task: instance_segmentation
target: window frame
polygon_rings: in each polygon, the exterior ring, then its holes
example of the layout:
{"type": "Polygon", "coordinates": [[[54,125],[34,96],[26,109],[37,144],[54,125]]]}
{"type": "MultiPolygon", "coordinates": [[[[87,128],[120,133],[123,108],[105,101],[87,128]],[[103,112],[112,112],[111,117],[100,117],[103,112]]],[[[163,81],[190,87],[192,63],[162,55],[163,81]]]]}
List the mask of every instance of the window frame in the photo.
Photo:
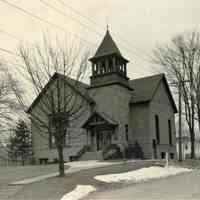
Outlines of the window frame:
{"type": "Polygon", "coordinates": [[[157,144],[160,144],[160,132],[159,121],[159,117],[157,114],[154,116],[155,124],[156,138],[157,144]]]}
{"type": "Polygon", "coordinates": [[[172,146],[173,146],[172,134],[172,130],[171,121],[172,120],[168,119],[168,131],[169,141],[169,145],[172,146]]]}
{"type": "MultiPolygon", "coordinates": [[[[49,115],[49,148],[51,149],[55,149],[56,148],[56,144],[55,137],[53,133],[55,132],[55,129],[53,129],[53,123],[51,123],[52,119],[52,117],[53,116],[49,115]]],[[[63,148],[64,147],[66,147],[67,146],[66,141],[66,136],[67,132],[65,135],[64,142],[63,148]]]]}

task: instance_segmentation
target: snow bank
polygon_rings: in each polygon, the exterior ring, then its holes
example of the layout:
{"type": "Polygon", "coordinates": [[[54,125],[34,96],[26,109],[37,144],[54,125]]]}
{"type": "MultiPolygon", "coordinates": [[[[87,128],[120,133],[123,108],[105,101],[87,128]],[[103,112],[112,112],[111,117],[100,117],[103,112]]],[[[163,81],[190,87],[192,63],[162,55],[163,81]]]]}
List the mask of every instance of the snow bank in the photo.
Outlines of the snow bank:
{"type": "Polygon", "coordinates": [[[138,170],[130,171],[125,173],[115,174],[101,175],[93,177],[97,180],[109,183],[114,182],[126,182],[131,181],[136,182],[145,181],[149,179],[154,179],[158,178],[167,177],[173,175],[179,174],[184,172],[188,172],[192,171],[191,169],[176,167],[171,166],[169,167],[153,167],[143,168],[138,170]]]}
{"type": "MultiPolygon", "coordinates": [[[[116,164],[112,162],[101,162],[98,160],[90,160],[88,161],[77,161],[65,163],[65,165],[67,165],[73,168],[88,168],[93,167],[106,166],[116,164]]],[[[119,163],[118,161],[117,164],[119,163]]]]}
{"type": "Polygon", "coordinates": [[[90,193],[96,191],[96,188],[92,186],[88,185],[77,185],[75,189],[72,191],[64,195],[61,199],[62,200],[78,200],[85,197],[86,196],[90,193]]]}

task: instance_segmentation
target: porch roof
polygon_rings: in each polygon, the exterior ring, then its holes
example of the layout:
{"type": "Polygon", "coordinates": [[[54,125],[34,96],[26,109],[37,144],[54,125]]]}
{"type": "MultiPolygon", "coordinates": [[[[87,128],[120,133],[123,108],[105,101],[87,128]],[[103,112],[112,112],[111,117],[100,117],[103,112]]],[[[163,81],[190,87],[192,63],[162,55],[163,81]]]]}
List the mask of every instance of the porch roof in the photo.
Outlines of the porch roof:
{"type": "Polygon", "coordinates": [[[88,127],[89,126],[94,126],[99,125],[106,124],[114,126],[117,126],[118,124],[118,122],[111,118],[108,114],[102,112],[98,112],[96,111],[92,113],[84,123],[82,126],[84,128],[88,127]],[[102,120],[96,120],[97,118],[100,119],[102,120]]]}

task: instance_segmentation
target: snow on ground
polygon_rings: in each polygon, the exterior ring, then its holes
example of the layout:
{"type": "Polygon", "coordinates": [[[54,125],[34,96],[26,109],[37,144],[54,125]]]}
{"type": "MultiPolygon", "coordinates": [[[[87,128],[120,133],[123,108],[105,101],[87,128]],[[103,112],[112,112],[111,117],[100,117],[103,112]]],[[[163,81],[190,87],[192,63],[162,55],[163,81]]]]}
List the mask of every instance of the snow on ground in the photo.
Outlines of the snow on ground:
{"type": "MultiPolygon", "coordinates": [[[[106,166],[115,164],[115,163],[111,162],[102,162],[98,160],[90,160],[88,161],[77,161],[65,163],[65,165],[67,165],[71,167],[72,168],[89,168],[93,167],[91,168],[95,167],[106,166]]],[[[116,162],[116,164],[118,164],[120,163],[118,162],[116,162]]]]}
{"type": "Polygon", "coordinates": [[[90,193],[96,191],[96,188],[90,185],[77,185],[75,189],[72,191],[64,195],[61,199],[62,200],[78,200],[85,197],[86,196],[90,193]]]}
{"type": "Polygon", "coordinates": [[[124,173],[116,174],[100,175],[93,177],[97,180],[109,183],[116,182],[126,182],[130,181],[135,182],[146,181],[150,179],[154,179],[166,177],[173,175],[179,174],[184,172],[188,172],[192,171],[191,169],[178,167],[173,166],[165,167],[158,167],[154,166],[152,167],[144,168],[137,170],[131,171],[124,173]]]}
{"type": "MultiPolygon", "coordinates": [[[[66,170],[65,171],[66,174],[68,174],[81,171],[82,170],[90,169],[95,168],[111,165],[119,164],[123,163],[121,161],[117,162],[101,162],[97,160],[92,160],[90,161],[77,161],[65,163],[65,165],[69,166],[70,168],[66,170]]],[[[23,185],[32,183],[47,179],[48,178],[54,177],[60,175],[57,173],[52,173],[48,174],[35,177],[28,178],[18,181],[14,181],[16,182],[9,183],[9,185],[23,185]]]]}

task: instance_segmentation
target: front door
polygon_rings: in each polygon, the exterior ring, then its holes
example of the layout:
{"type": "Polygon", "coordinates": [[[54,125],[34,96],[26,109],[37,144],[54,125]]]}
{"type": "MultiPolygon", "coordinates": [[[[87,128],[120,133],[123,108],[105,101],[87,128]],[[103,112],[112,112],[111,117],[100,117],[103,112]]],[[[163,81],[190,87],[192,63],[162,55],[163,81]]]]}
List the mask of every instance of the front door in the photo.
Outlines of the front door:
{"type": "Polygon", "coordinates": [[[111,144],[111,142],[112,130],[100,130],[102,131],[97,131],[97,138],[96,136],[97,144],[97,150],[101,150],[105,148],[107,146],[111,144]]]}

